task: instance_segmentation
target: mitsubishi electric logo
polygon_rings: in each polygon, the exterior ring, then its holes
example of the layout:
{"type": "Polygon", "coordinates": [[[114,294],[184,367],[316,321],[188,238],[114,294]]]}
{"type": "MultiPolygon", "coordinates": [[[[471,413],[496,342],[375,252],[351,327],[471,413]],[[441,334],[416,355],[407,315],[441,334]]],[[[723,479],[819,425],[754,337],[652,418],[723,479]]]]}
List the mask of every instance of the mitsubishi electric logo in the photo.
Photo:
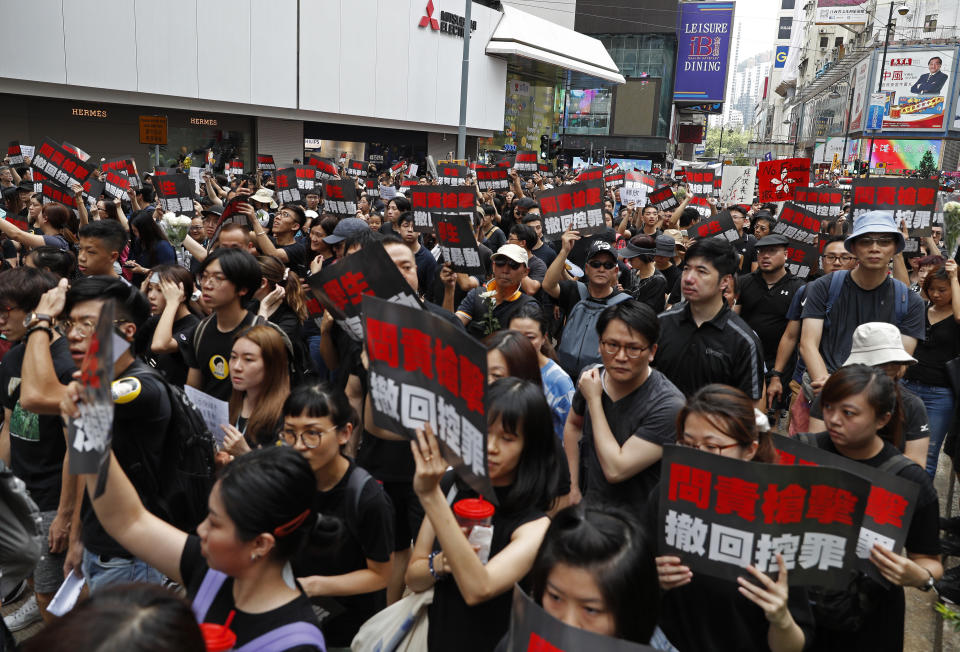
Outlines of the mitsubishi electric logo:
{"type": "MultiPolygon", "coordinates": [[[[440,16],[439,20],[433,17],[435,8],[433,0],[427,0],[425,15],[422,16],[419,22],[419,27],[422,28],[429,26],[431,30],[438,31],[463,38],[464,34],[465,17],[446,11],[440,11],[440,16]]],[[[477,24],[475,20],[471,20],[471,32],[476,30],[477,24]]]]}
{"type": "Polygon", "coordinates": [[[432,0],[428,0],[426,7],[426,14],[420,18],[419,27],[425,27],[429,24],[430,28],[436,31],[440,29],[439,23],[437,19],[433,18],[434,5],[432,0]]]}

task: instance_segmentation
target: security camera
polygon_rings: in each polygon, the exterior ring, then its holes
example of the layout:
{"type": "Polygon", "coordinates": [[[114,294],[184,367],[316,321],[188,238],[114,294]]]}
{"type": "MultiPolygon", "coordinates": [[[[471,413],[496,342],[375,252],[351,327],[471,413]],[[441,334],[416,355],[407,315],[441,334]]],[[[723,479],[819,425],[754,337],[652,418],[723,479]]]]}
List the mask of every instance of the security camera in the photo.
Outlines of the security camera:
{"type": "Polygon", "coordinates": [[[905,16],[909,13],[910,9],[906,4],[902,4],[896,7],[896,12],[901,16],[905,16]]]}

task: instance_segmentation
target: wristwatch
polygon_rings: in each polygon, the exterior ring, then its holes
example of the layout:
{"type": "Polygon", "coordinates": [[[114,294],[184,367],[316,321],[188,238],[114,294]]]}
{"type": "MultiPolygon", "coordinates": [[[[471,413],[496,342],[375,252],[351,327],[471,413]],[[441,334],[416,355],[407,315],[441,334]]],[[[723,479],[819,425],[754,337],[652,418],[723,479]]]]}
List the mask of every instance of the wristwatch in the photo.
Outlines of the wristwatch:
{"type": "Polygon", "coordinates": [[[40,313],[32,312],[25,317],[23,324],[24,328],[28,329],[39,322],[45,321],[49,324],[53,324],[53,318],[49,315],[40,313]]]}
{"type": "Polygon", "coordinates": [[[935,580],[931,572],[928,569],[928,577],[926,581],[922,585],[918,587],[920,591],[929,592],[935,585],[935,580]]]}

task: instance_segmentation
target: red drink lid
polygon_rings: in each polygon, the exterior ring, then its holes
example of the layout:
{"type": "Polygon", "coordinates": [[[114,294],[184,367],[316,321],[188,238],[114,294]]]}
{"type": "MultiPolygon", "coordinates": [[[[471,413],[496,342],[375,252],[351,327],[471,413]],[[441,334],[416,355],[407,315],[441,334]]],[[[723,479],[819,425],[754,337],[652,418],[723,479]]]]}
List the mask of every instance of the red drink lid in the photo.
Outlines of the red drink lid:
{"type": "Polygon", "coordinates": [[[200,627],[205,643],[207,652],[226,652],[234,648],[237,638],[236,634],[226,626],[220,624],[210,623],[201,623],[200,627]]]}
{"type": "Polygon", "coordinates": [[[481,498],[467,498],[456,502],[453,507],[454,513],[462,518],[477,520],[481,520],[492,517],[495,512],[495,506],[481,498]]]}

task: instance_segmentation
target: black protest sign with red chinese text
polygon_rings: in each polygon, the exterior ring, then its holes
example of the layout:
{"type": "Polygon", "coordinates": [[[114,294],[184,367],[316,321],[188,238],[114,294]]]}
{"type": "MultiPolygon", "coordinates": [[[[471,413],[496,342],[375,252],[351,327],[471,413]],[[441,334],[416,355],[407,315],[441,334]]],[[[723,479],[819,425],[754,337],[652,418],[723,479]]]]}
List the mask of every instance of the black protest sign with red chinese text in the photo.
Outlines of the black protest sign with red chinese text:
{"type": "MultiPolygon", "coordinates": [[[[36,169],[32,168],[31,170],[32,174],[31,174],[33,182],[34,188],[34,193],[42,193],[42,181],[49,181],[50,177],[36,169]]],[[[93,175],[87,179],[89,180],[93,175]]]]}
{"type": "Polygon", "coordinates": [[[271,171],[276,170],[276,165],[274,161],[274,157],[271,155],[267,155],[257,154],[257,169],[260,170],[271,171]]]}
{"type": "Polygon", "coordinates": [[[622,171],[617,171],[604,175],[604,184],[606,189],[614,189],[622,187],[625,183],[626,173],[622,171]]]}
{"type": "Polygon", "coordinates": [[[471,220],[476,206],[476,193],[473,187],[465,187],[459,188],[447,186],[427,185],[417,185],[410,188],[409,196],[414,217],[414,229],[419,232],[426,233],[435,233],[435,227],[433,214],[460,214],[469,216],[471,220]]]}
{"type": "Polygon", "coordinates": [[[602,213],[604,192],[603,179],[594,180],[565,185],[543,191],[538,194],[543,224],[543,238],[559,239],[564,231],[569,227],[579,232],[581,236],[587,236],[603,231],[605,227],[602,213]]]}
{"type": "Polygon", "coordinates": [[[59,184],[68,188],[76,184],[82,185],[91,174],[94,166],[83,162],[79,158],[48,138],[45,138],[41,145],[37,148],[31,161],[31,168],[41,171],[49,178],[59,184]]]}
{"type": "Polygon", "coordinates": [[[316,168],[311,165],[296,165],[292,167],[296,172],[297,186],[300,191],[303,197],[310,191],[315,191],[317,183],[316,168]]]}
{"type": "Polygon", "coordinates": [[[700,573],[733,581],[746,574],[745,567],[750,564],[776,579],[779,571],[776,555],[779,551],[788,570],[790,586],[811,585],[843,589],[859,565],[856,550],[871,484],[858,475],[837,468],[789,466],[740,460],[674,445],[663,447],[659,503],[658,554],[676,555],[696,574],[700,573]]]}
{"type": "Polygon", "coordinates": [[[879,210],[892,212],[898,229],[901,221],[905,220],[910,238],[926,237],[931,235],[939,185],[936,180],[894,178],[853,179],[851,206],[854,223],[859,216],[868,211],[879,210]]]}
{"type": "Polygon", "coordinates": [[[817,244],[811,244],[799,242],[792,240],[788,246],[787,245],[785,268],[792,274],[800,278],[805,279],[809,276],[811,272],[817,268],[819,253],[819,248],[817,244]]]}
{"type": "Polygon", "coordinates": [[[406,169],[407,165],[407,160],[401,160],[390,166],[390,170],[393,175],[395,175],[406,169]]]}
{"type": "Polygon", "coordinates": [[[514,156],[513,169],[522,177],[527,178],[538,172],[538,152],[531,150],[518,150],[514,156]]]}
{"type": "Polygon", "coordinates": [[[92,173],[82,185],[84,194],[98,201],[105,191],[105,182],[92,173]]]}
{"type": "Polygon", "coordinates": [[[277,170],[274,175],[277,204],[295,203],[299,204],[303,203],[305,194],[299,187],[297,172],[295,168],[291,167],[277,170]]]}
{"type": "Polygon", "coordinates": [[[356,253],[349,255],[332,265],[324,266],[320,272],[309,277],[308,282],[315,296],[331,313],[340,326],[355,340],[362,341],[361,302],[363,295],[371,295],[418,309],[422,307],[414,292],[406,282],[390,257],[380,243],[371,243],[356,253]]]}
{"type": "Polygon", "coordinates": [[[82,149],[66,141],[62,143],[63,148],[71,153],[82,161],[86,162],[90,157],[90,155],[82,149]]]}
{"type": "Polygon", "coordinates": [[[483,191],[494,190],[505,190],[509,188],[508,169],[492,166],[480,166],[478,165],[475,170],[478,188],[483,191]]]}
{"type": "Polygon", "coordinates": [[[657,207],[658,211],[674,211],[680,204],[670,186],[663,186],[647,193],[647,200],[657,207]]]}
{"type": "Polygon", "coordinates": [[[41,183],[41,194],[43,198],[43,203],[58,203],[76,211],[78,207],[75,195],[72,190],[67,188],[52,180],[46,180],[41,183]]]}
{"type": "MultiPolygon", "coordinates": [[[[102,465],[109,460],[114,411],[112,388],[114,365],[113,347],[114,321],[114,300],[107,300],[102,305],[95,332],[91,336],[80,368],[81,400],[78,405],[80,416],[68,419],[69,470],[71,474],[90,474],[99,472],[102,465]]],[[[140,382],[130,378],[117,380],[118,384],[128,381],[140,382]]]]}
{"type": "Polygon", "coordinates": [[[688,228],[686,232],[689,237],[697,239],[716,237],[720,237],[729,242],[734,242],[740,239],[740,235],[735,226],[732,216],[726,209],[718,213],[706,221],[695,224],[688,228]]]}
{"type": "Polygon", "coordinates": [[[156,178],[156,176],[160,176],[176,174],[180,173],[177,168],[165,167],[156,167],[153,174],[156,178]]]}
{"type": "Polygon", "coordinates": [[[547,163],[538,163],[538,173],[542,176],[553,176],[554,171],[551,165],[547,163]]]}
{"type": "Polygon", "coordinates": [[[795,188],[809,186],[810,176],[810,159],[804,158],[791,158],[759,162],[757,176],[758,182],[758,202],[776,202],[794,199],[795,188]]]}
{"type": "Polygon", "coordinates": [[[597,180],[602,180],[604,175],[604,171],[602,167],[595,166],[586,168],[579,172],[575,180],[578,182],[597,180]]]}
{"type": "Polygon", "coordinates": [[[817,246],[821,224],[819,217],[791,202],[786,202],[783,206],[779,215],[772,228],[772,233],[782,235],[794,241],[808,245],[817,246]]]}
{"type": "Polygon", "coordinates": [[[898,553],[902,552],[913,517],[919,493],[919,486],[905,479],[823,449],[803,443],[795,439],[774,434],[773,443],[778,452],[778,463],[785,465],[797,465],[817,467],[818,472],[831,467],[858,475],[869,482],[870,487],[862,524],[856,542],[856,553],[860,569],[878,581],[887,583],[869,560],[871,550],[874,543],[898,553]]]}
{"type": "Polygon", "coordinates": [[[216,246],[220,232],[225,225],[234,223],[250,227],[250,223],[246,215],[239,210],[240,206],[249,203],[247,195],[235,195],[225,204],[213,236],[208,243],[208,251],[216,246]]]}
{"type": "Polygon", "coordinates": [[[443,255],[444,262],[449,262],[452,266],[453,271],[470,275],[483,275],[485,271],[480,260],[476,239],[472,226],[472,222],[469,216],[460,214],[434,214],[433,219],[435,224],[437,240],[443,255]]]}
{"type": "Polygon", "coordinates": [[[22,220],[15,214],[9,214],[1,208],[0,210],[0,219],[3,219],[23,231],[27,231],[29,227],[28,223],[24,220],[22,220]]]}
{"type": "Polygon", "coordinates": [[[333,159],[310,156],[306,163],[310,166],[313,166],[316,170],[316,180],[340,179],[339,169],[336,163],[333,159]]]}
{"type": "Polygon", "coordinates": [[[329,179],[324,182],[324,211],[342,217],[356,217],[357,211],[357,194],[354,179],[333,180],[329,179]]]}
{"type": "Polygon", "coordinates": [[[440,185],[460,186],[464,185],[470,172],[470,168],[466,166],[454,164],[437,164],[437,178],[436,183],[440,185]]]}
{"type": "Polygon", "coordinates": [[[819,217],[838,216],[841,211],[843,199],[842,191],[837,188],[807,187],[796,187],[794,195],[793,203],[819,217]]]}
{"type": "Polygon", "coordinates": [[[694,168],[685,168],[685,176],[691,198],[689,205],[697,210],[701,217],[708,218],[711,216],[711,210],[710,203],[706,200],[713,195],[715,173],[712,169],[694,168]]]}
{"type": "Polygon", "coordinates": [[[129,178],[125,170],[111,169],[103,173],[104,192],[109,196],[116,199],[126,199],[130,184],[129,178]]]}
{"type": "Polygon", "coordinates": [[[510,644],[506,649],[513,651],[536,652],[578,652],[586,650],[593,652],[654,652],[653,647],[603,635],[569,625],[554,617],[522,591],[519,585],[514,585],[510,626],[508,636],[510,644]]]}
{"type": "Polygon", "coordinates": [[[8,164],[15,167],[23,165],[25,161],[20,145],[19,141],[10,141],[8,148],[7,159],[8,157],[8,164]]]}
{"type": "Polygon", "coordinates": [[[508,169],[514,168],[515,162],[515,155],[508,155],[510,156],[505,156],[497,160],[493,163],[493,167],[500,169],[508,169]]]}
{"type": "Polygon", "coordinates": [[[154,183],[157,193],[160,198],[165,212],[172,212],[179,215],[184,215],[192,217],[196,214],[194,202],[195,196],[195,183],[187,174],[173,174],[157,178],[154,183]]]}
{"type": "Polygon", "coordinates": [[[245,174],[242,160],[237,159],[231,159],[225,167],[225,170],[231,177],[245,174]]]}
{"type": "Polygon", "coordinates": [[[344,171],[347,176],[354,179],[361,178],[366,178],[368,173],[368,162],[349,159],[344,167],[344,171]]]}
{"type": "Polygon", "coordinates": [[[125,157],[108,160],[101,165],[102,170],[105,172],[112,169],[125,171],[129,177],[130,187],[135,190],[142,189],[142,182],[139,177],[135,161],[132,157],[125,157]]]}
{"type": "Polygon", "coordinates": [[[429,423],[437,437],[445,460],[467,484],[484,498],[496,505],[497,500],[490,481],[486,458],[487,423],[485,400],[487,385],[486,348],[463,330],[425,310],[413,308],[373,297],[363,297],[363,319],[369,367],[369,389],[375,425],[414,440],[417,430],[429,423]]]}
{"type": "Polygon", "coordinates": [[[364,180],[365,192],[368,198],[375,198],[380,196],[379,184],[379,180],[376,178],[368,178],[364,180]]]}

